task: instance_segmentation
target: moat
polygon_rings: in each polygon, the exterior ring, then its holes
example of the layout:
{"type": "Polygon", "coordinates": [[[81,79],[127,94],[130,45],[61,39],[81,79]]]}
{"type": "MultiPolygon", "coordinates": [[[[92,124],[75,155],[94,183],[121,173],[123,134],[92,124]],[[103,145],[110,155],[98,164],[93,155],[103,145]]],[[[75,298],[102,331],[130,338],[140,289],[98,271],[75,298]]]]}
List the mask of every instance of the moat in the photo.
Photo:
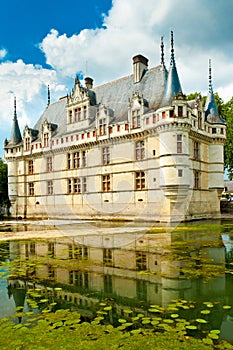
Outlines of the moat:
{"type": "Polygon", "coordinates": [[[41,313],[45,310],[69,309],[79,311],[84,320],[93,318],[100,311],[101,307],[111,306],[111,323],[116,323],[118,319],[130,314],[142,314],[146,316],[151,312],[157,316],[166,308],[170,309],[172,314],[189,320],[191,324],[197,320],[209,329],[220,330],[220,337],[233,343],[233,221],[229,218],[219,221],[204,221],[182,224],[172,227],[159,225],[151,227],[141,224],[126,223],[70,222],[45,222],[35,223],[31,222],[5,223],[0,226],[1,239],[0,244],[1,273],[0,280],[0,317],[12,317],[17,322],[26,322],[26,317],[18,317],[16,311],[41,313]]]}

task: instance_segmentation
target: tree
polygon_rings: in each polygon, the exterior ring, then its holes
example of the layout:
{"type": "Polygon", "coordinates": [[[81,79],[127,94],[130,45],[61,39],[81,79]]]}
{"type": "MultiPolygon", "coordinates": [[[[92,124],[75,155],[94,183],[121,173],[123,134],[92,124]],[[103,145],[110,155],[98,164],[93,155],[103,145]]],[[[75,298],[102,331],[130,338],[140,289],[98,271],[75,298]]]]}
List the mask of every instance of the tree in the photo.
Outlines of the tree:
{"type": "Polygon", "coordinates": [[[7,165],[0,157],[0,215],[1,213],[1,209],[9,210],[10,204],[8,196],[8,182],[7,169],[7,165]]]}
{"type": "Polygon", "coordinates": [[[224,158],[225,168],[227,172],[229,179],[232,180],[233,178],[233,98],[232,96],[231,100],[224,104],[224,112],[226,120],[226,141],[224,149],[224,158]]]}

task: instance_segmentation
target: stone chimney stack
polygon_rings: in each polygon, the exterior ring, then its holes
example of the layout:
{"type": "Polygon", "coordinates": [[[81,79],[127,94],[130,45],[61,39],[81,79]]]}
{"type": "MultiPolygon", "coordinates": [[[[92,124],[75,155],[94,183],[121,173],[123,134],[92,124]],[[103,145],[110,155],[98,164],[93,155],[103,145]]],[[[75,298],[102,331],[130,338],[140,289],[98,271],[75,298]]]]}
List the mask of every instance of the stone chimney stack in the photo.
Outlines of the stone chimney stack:
{"type": "Polygon", "coordinates": [[[148,59],[145,57],[141,55],[137,55],[133,57],[133,61],[134,75],[134,83],[136,83],[140,82],[146,71],[148,67],[148,59]]]}
{"type": "Polygon", "coordinates": [[[86,77],[85,80],[85,85],[87,89],[92,89],[93,85],[93,79],[89,77],[86,77]]]}

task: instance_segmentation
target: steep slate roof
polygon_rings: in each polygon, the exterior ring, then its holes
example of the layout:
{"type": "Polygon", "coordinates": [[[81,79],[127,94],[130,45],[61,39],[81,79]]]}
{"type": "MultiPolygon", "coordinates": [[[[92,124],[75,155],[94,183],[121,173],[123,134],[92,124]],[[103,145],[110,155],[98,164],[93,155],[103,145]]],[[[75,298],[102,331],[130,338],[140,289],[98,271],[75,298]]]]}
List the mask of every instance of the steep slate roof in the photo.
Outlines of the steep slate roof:
{"type": "MultiPolygon", "coordinates": [[[[92,88],[96,95],[96,101],[97,105],[101,103],[114,111],[114,122],[127,121],[128,115],[128,110],[129,98],[132,98],[133,92],[138,92],[148,103],[149,109],[154,110],[158,109],[160,106],[166,82],[166,71],[162,65],[147,70],[145,74],[139,83],[134,83],[134,78],[133,74],[97,87],[92,88]]],[[[44,112],[33,128],[40,130],[42,124],[46,119],[49,123],[53,123],[59,125],[54,134],[55,135],[61,135],[66,133],[66,98],[62,98],[56,102],[49,104],[44,112]]]]}
{"type": "Polygon", "coordinates": [[[161,102],[166,81],[165,79],[164,70],[162,66],[157,66],[146,71],[140,82],[134,84],[134,78],[133,74],[120,79],[95,88],[96,97],[97,103],[103,103],[107,107],[113,109],[114,113],[114,117],[117,122],[127,120],[128,114],[128,107],[129,99],[131,99],[134,92],[138,92],[139,96],[143,96],[143,97],[148,103],[149,109],[155,110],[159,108],[161,102]]]}
{"type": "Polygon", "coordinates": [[[66,102],[67,102],[66,98],[62,98],[57,101],[53,103],[49,104],[37,122],[34,127],[34,129],[41,130],[42,123],[46,120],[50,123],[58,125],[58,127],[55,131],[55,134],[62,134],[66,132],[66,102]]]}

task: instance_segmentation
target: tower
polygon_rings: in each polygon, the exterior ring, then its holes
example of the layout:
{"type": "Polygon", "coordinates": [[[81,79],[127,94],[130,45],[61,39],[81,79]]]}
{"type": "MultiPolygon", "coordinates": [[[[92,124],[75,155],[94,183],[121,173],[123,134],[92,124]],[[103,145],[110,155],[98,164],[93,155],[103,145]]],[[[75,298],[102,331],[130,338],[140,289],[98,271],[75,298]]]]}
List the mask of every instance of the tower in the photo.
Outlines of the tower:
{"type": "Polygon", "coordinates": [[[16,151],[18,146],[20,146],[22,142],[22,138],[19,126],[17,117],[16,104],[16,97],[14,97],[14,113],[12,126],[10,140],[5,142],[5,152],[7,157],[8,163],[8,191],[9,199],[11,203],[11,211],[12,215],[17,217],[17,197],[18,193],[17,184],[17,177],[18,161],[16,156],[15,158],[16,151]]]}

